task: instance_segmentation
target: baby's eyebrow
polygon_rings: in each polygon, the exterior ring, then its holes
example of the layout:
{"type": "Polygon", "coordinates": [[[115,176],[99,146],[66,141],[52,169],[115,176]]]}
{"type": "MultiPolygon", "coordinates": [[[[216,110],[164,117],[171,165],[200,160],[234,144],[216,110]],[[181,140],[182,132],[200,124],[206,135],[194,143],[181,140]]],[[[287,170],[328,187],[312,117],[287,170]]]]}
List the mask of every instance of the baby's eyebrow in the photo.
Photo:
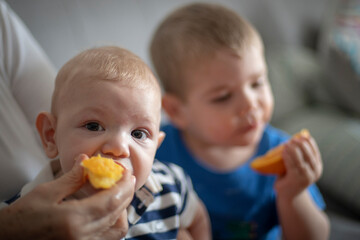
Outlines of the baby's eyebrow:
{"type": "Polygon", "coordinates": [[[141,115],[136,117],[138,122],[146,126],[150,126],[152,128],[156,126],[156,120],[154,116],[152,115],[141,115]]]}
{"type": "Polygon", "coordinates": [[[94,118],[99,118],[105,115],[106,113],[107,112],[103,109],[96,107],[87,107],[80,110],[81,111],[76,112],[74,116],[77,117],[81,118],[83,120],[88,120],[94,118]]]}

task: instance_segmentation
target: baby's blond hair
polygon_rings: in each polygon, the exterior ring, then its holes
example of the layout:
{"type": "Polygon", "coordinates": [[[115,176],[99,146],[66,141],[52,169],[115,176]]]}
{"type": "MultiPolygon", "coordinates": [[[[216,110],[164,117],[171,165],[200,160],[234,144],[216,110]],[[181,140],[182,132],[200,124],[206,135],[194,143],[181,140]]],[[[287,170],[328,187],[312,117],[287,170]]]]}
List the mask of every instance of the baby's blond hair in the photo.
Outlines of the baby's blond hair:
{"type": "Polygon", "coordinates": [[[80,53],[68,61],[58,72],[55,83],[55,88],[52,100],[52,113],[56,113],[59,101],[62,95],[67,90],[71,89],[71,84],[75,81],[81,79],[95,79],[113,81],[120,81],[125,85],[131,87],[150,88],[151,90],[156,89],[160,92],[160,88],[157,81],[148,65],[137,56],[128,50],[114,46],[105,46],[103,47],[91,48],[80,53]]]}
{"type": "Polygon", "coordinates": [[[183,7],[173,12],[163,20],[155,32],[150,45],[150,52],[153,64],[163,87],[166,92],[172,93],[182,98],[184,97],[184,86],[186,89],[185,73],[195,66],[199,61],[203,61],[214,56],[217,51],[224,49],[229,49],[240,56],[243,50],[253,44],[263,50],[263,45],[260,36],[252,25],[236,13],[224,7],[215,4],[195,3],[183,7]]]}

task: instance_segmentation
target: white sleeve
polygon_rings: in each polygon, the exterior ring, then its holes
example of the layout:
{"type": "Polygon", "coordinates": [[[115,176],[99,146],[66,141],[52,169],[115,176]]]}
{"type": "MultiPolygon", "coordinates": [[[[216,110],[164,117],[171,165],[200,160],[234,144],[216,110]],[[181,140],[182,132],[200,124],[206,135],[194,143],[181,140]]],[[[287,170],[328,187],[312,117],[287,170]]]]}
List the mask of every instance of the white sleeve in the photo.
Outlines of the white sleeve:
{"type": "Polygon", "coordinates": [[[47,161],[41,146],[35,130],[35,120],[38,113],[45,110],[49,111],[54,84],[55,70],[42,50],[29,31],[19,18],[9,7],[4,1],[0,0],[0,86],[0,198],[1,201],[8,199],[18,192],[25,183],[33,179],[33,178],[47,161]]]}
{"type": "Polygon", "coordinates": [[[24,24],[19,18],[5,2],[0,1],[1,7],[1,31],[2,41],[0,47],[3,55],[1,65],[1,74],[4,75],[4,79],[9,88],[31,125],[34,126],[35,120],[37,115],[40,110],[44,110],[48,111],[50,106],[52,92],[54,87],[55,74],[55,70],[42,49],[24,24]]]}

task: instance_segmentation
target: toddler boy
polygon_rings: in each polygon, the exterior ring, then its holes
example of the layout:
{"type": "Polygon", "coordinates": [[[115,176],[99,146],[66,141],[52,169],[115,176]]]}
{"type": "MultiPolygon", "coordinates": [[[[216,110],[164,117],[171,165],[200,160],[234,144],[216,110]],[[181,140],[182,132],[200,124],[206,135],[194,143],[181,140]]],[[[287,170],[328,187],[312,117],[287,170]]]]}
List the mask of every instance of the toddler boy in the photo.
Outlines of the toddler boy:
{"type": "Polygon", "coordinates": [[[267,75],[263,43],[258,33],[249,23],[232,11],[221,6],[202,3],[198,3],[185,6],[173,12],[159,25],[153,37],[150,49],[153,63],[164,89],[163,107],[171,122],[162,128],[167,137],[155,156],[162,161],[169,161],[180,165],[191,176],[196,191],[207,207],[211,220],[214,239],[277,239],[281,237],[280,224],[284,239],[326,239],[329,234],[329,225],[327,217],[322,210],[325,206],[320,193],[314,184],[319,178],[322,172],[322,162],[318,148],[312,137],[304,137],[286,142],[283,156],[287,174],[278,177],[261,175],[252,170],[249,165],[253,159],[289,139],[288,135],[269,125],[273,109],[273,98],[267,75]]]}

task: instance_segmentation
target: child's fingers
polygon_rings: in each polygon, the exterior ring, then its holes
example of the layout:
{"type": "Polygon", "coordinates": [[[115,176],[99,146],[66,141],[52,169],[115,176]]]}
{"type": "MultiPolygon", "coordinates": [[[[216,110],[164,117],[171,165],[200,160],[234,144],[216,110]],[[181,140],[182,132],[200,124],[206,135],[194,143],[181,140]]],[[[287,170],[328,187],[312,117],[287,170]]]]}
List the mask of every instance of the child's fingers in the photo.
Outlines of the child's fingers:
{"type": "Polygon", "coordinates": [[[318,146],[315,140],[313,139],[315,138],[310,137],[308,140],[309,143],[316,157],[318,163],[322,168],[322,160],[320,151],[318,146]]]}
{"type": "Polygon", "coordinates": [[[314,139],[310,137],[310,138],[305,137],[301,139],[300,138],[301,143],[300,147],[301,147],[303,151],[305,156],[305,160],[310,164],[311,168],[315,174],[315,180],[317,180],[320,176],[322,172],[322,163],[320,153],[316,143],[314,139]]]}
{"type": "Polygon", "coordinates": [[[310,181],[309,183],[315,182],[319,178],[321,171],[321,163],[320,165],[316,154],[314,151],[308,138],[297,138],[299,139],[294,139],[290,141],[289,146],[291,146],[289,149],[290,154],[292,151],[292,157],[293,165],[299,175],[304,176],[310,181]]]}
{"type": "Polygon", "coordinates": [[[291,140],[291,141],[285,144],[284,153],[284,162],[286,169],[287,172],[303,172],[303,171],[305,167],[303,164],[304,161],[303,158],[301,151],[295,143],[291,140]]]}
{"type": "Polygon", "coordinates": [[[302,139],[297,139],[296,138],[295,143],[300,150],[304,159],[305,163],[308,163],[311,168],[311,169],[315,170],[317,163],[316,155],[315,154],[309,142],[306,141],[308,140],[304,138],[302,139]]]}

